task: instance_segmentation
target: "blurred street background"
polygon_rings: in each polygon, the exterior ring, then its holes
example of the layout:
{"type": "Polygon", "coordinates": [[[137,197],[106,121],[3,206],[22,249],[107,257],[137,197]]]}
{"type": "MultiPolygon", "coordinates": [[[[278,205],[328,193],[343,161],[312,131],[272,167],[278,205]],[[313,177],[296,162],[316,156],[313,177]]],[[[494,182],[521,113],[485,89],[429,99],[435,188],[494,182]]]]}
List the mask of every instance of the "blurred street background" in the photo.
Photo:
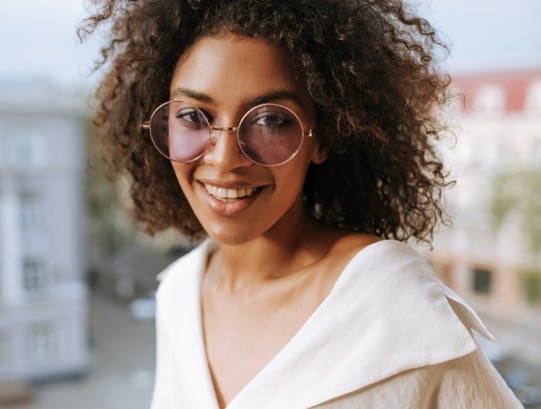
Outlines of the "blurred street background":
{"type": "Polygon", "coordinates": [[[22,403],[16,406],[19,409],[52,409],[67,408],[90,409],[100,408],[107,409],[127,408],[134,409],[149,409],[154,376],[154,333],[152,321],[136,321],[125,306],[107,297],[96,295],[89,302],[90,321],[92,332],[89,366],[86,373],[79,376],[48,380],[35,384],[32,388],[32,396],[28,403],[22,403]]]}
{"type": "MultiPolygon", "coordinates": [[[[81,45],[76,35],[76,26],[88,13],[80,0],[3,2],[0,14],[0,199],[0,407],[24,409],[54,409],[63,408],[148,409],[154,380],[154,295],[157,272],[188,250],[188,244],[172,231],[151,238],[140,233],[131,221],[125,183],[111,185],[91,158],[93,93],[101,73],[92,73],[93,61],[99,58],[99,37],[81,45]]],[[[476,309],[496,337],[496,343],[479,339],[483,349],[527,408],[541,408],[541,23],[540,0],[414,0],[416,6],[450,45],[450,56],[440,64],[451,73],[455,98],[443,115],[451,129],[440,150],[457,184],[444,197],[454,225],[437,233],[433,250],[421,249],[442,279],[476,309]]]]}

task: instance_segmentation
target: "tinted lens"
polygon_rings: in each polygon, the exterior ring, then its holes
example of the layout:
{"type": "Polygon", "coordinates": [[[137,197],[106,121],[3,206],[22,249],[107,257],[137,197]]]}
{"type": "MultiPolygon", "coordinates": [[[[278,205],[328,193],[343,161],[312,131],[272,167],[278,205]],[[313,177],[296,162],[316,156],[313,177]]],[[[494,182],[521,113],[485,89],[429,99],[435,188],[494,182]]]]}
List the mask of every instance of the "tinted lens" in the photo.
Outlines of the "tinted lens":
{"type": "Polygon", "coordinates": [[[208,121],[202,112],[190,105],[179,101],[171,101],[160,106],[153,114],[150,120],[150,134],[155,145],[162,155],[176,162],[190,162],[200,157],[205,151],[208,145],[209,135],[208,121]]]}
{"type": "Polygon", "coordinates": [[[249,159],[258,164],[270,166],[282,164],[292,158],[299,150],[301,146],[303,137],[303,130],[299,118],[289,109],[279,105],[268,104],[258,106],[249,111],[242,119],[238,133],[239,143],[241,149],[249,159]]]}

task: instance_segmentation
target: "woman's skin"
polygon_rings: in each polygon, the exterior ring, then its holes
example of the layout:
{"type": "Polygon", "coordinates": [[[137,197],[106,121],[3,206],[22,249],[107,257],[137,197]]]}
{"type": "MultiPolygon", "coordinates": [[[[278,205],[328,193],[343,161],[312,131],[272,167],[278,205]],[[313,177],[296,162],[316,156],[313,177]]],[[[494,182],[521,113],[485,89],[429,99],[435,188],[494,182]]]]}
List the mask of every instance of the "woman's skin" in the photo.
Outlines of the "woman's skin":
{"type": "MultiPolygon", "coordinates": [[[[318,143],[316,128],[315,137],[305,138],[301,151],[290,161],[274,168],[253,164],[240,152],[234,131],[213,131],[211,147],[201,159],[191,163],[172,163],[177,179],[196,216],[210,237],[218,242],[219,248],[210,258],[202,283],[203,328],[208,360],[220,406],[224,407],[291,339],[330,292],[341,271],[354,254],[365,246],[378,240],[375,236],[354,234],[321,225],[310,218],[303,207],[302,190],[309,163],[322,163],[327,156],[318,143]],[[250,194],[236,199],[225,199],[228,189],[233,189],[238,196],[250,194]]],[[[201,38],[180,57],[171,82],[171,99],[181,99],[196,106],[208,115],[212,125],[227,127],[237,126],[244,113],[253,106],[266,102],[280,103],[297,112],[306,130],[315,126],[313,104],[303,84],[280,49],[267,41],[224,32],[218,36],[201,38]]]]}

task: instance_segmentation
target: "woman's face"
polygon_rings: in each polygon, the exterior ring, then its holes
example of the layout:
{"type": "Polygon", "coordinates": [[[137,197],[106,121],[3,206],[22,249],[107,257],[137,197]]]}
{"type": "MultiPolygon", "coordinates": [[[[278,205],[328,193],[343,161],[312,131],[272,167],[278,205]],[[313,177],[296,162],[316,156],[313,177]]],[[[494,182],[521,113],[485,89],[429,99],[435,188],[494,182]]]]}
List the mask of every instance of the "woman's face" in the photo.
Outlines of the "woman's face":
{"type": "MultiPolygon", "coordinates": [[[[275,167],[267,167],[255,164],[243,155],[238,145],[235,132],[229,131],[213,130],[210,147],[201,158],[192,163],[172,163],[179,183],[196,216],[210,237],[225,244],[240,244],[263,236],[279,238],[296,227],[304,216],[302,201],[302,189],[308,167],[311,162],[321,163],[324,159],[315,137],[305,138],[300,150],[289,162],[275,167]]],[[[297,114],[305,130],[315,127],[315,121],[312,102],[302,82],[297,79],[287,58],[278,47],[264,40],[227,33],[216,37],[204,37],[199,40],[180,57],[171,82],[170,99],[183,101],[199,108],[209,119],[211,125],[219,127],[236,127],[244,114],[251,108],[262,103],[274,103],[286,106],[297,114]]]]}

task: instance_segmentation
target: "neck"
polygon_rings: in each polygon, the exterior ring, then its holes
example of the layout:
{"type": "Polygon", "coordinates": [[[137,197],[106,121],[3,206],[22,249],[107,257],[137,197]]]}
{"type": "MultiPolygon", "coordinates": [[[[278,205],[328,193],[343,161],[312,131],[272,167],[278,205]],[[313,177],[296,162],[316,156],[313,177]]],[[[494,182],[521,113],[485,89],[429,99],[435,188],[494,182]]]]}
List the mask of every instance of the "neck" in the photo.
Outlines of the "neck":
{"type": "Polygon", "coordinates": [[[232,289],[238,288],[259,283],[293,274],[322,257],[321,241],[315,239],[322,227],[302,210],[300,217],[289,218],[283,223],[276,225],[264,235],[247,242],[233,245],[220,243],[218,252],[213,256],[209,269],[209,278],[214,282],[232,289]]]}

